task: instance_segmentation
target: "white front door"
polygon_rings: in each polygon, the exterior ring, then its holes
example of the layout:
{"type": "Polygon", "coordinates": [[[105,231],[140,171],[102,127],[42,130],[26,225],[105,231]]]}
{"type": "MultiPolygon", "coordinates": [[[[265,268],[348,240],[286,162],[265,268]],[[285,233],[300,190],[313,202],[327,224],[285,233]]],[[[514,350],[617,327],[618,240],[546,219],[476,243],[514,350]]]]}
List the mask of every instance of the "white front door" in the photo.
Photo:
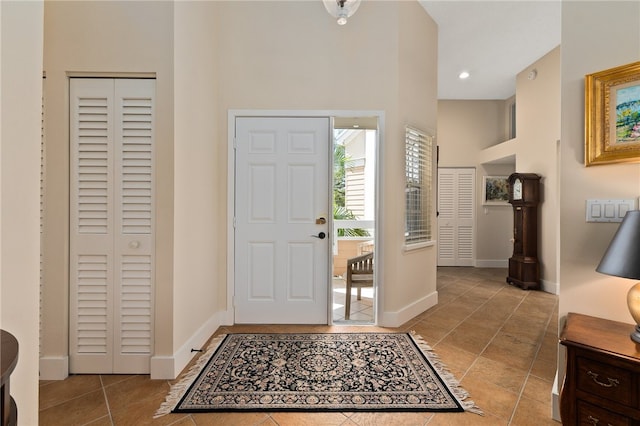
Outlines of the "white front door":
{"type": "Polygon", "coordinates": [[[236,148],[235,229],[235,283],[234,299],[236,323],[321,324],[328,323],[329,254],[330,246],[329,217],[331,205],[329,171],[329,155],[331,148],[329,117],[301,118],[279,117],[237,117],[235,125],[236,148]]]}
{"type": "Polygon", "coordinates": [[[153,346],[153,301],[154,239],[153,160],[155,79],[131,79],[73,78],[70,82],[70,285],[70,373],[99,373],[148,374],[153,346]]]}
{"type": "Polygon", "coordinates": [[[474,245],[475,177],[475,168],[438,168],[438,257],[437,266],[473,266],[475,259],[474,245]]]}

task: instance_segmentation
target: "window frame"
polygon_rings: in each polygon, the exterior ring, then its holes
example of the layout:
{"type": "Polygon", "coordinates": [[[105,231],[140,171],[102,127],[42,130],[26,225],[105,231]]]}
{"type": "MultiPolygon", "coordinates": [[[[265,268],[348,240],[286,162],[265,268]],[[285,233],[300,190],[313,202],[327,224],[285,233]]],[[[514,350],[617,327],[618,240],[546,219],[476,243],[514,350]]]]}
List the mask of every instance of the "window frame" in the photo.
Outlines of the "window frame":
{"type": "Polygon", "coordinates": [[[433,148],[435,141],[434,136],[410,126],[405,126],[405,211],[404,250],[410,250],[435,245],[434,232],[432,223],[433,213],[433,148]]]}

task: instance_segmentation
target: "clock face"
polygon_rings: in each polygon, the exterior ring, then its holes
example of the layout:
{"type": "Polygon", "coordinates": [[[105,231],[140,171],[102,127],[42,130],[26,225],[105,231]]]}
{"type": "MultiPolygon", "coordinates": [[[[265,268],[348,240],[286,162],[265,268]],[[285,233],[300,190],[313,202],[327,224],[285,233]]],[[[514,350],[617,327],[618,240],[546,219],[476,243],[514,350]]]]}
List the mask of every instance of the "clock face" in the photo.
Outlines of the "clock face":
{"type": "Polygon", "coordinates": [[[518,178],[514,181],[513,190],[513,199],[516,200],[521,200],[522,198],[522,184],[521,180],[518,178]]]}

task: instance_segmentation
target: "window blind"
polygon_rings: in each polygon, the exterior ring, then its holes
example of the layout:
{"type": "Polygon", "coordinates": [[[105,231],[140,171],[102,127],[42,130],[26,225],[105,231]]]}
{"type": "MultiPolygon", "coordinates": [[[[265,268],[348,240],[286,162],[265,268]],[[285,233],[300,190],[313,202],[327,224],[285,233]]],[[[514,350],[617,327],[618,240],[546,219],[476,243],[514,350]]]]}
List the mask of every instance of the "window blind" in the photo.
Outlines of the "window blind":
{"type": "Polygon", "coordinates": [[[405,244],[412,244],[425,242],[432,240],[431,217],[431,204],[432,178],[433,174],[432,155],[433,137],[407,125],[405,133],[405,199],[406,203],[405,230],[405,244]]]}

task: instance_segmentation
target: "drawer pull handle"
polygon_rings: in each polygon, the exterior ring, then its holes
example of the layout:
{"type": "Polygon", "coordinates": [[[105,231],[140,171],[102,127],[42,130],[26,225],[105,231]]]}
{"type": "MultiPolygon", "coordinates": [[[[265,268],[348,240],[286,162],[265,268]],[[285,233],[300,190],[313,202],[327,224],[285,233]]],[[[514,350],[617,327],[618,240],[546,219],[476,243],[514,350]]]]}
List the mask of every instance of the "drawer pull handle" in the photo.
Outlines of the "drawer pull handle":
{"type": "Polygon", "coordinates": [[[595,383],[603,387],[608,388],[615,387],[619,385],[619,381],[617,379],[607,378],[608,382],[609,383],[605,383],[598,380],[599,375],[596,373],[591,372],[593,371],[588,371],[587,373],[592,379],[595,383]]]}
{"type": "MultiPolygon", "coordinates": [[[[594,417],[590,415],[589,415],[587,419],[587,421],[591,424],[595,426],[599,423],[599,419],[594,417]]],[[[607,423],[607,426],[613,426],[609,423],[607,423]]]]}

